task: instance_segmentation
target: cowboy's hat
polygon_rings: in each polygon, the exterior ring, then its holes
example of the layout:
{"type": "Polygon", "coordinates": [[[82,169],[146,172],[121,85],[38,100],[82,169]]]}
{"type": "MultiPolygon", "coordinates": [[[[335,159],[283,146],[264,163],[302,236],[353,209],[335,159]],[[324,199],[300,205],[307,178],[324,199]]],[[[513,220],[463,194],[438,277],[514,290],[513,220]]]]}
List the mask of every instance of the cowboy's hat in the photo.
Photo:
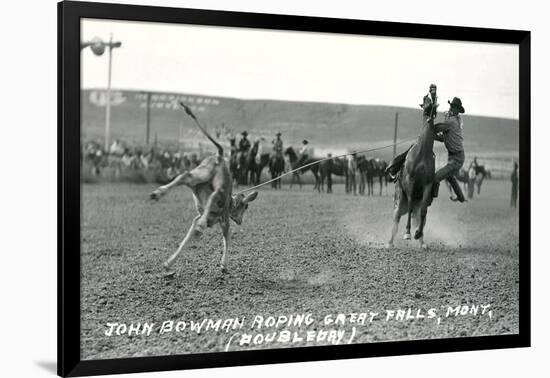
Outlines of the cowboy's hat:
{"type": "Polygon", "coordinates": [[[454,97],[452,101],[448,101],[448,102],[452,108],[453,107],[456,108],[459,112],[460,113],[464,113],[465,111],[464,107],[462,105],[460,98],[456,97],[454,97]]]}
{"type": "Polygon", "coordinates": [[[241,135],[246,136],[248,135],[247,131],[243,131],[241,134],[241,135]]]}
{"type": "Polygon", "coordinates": [[[281,132],[277,132],[276,135],[276,136],[280,136],[283,134],[281,132]]]}
{"type": "Polygon", "coordinates": [[[308,144],[309,143],[308,140],[305,139],[301,142],[304,144],[308,144]]]}

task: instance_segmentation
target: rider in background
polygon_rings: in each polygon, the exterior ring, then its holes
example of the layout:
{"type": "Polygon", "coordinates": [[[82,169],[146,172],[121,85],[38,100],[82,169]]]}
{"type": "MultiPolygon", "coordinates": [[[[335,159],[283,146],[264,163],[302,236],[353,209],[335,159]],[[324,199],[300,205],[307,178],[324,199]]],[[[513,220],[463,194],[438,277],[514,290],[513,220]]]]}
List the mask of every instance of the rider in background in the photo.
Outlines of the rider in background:
{"type": "Polygon", "coordinates": [[[239,147],[238,151],[243,154],[247,153],[250,148],[251,148],[251,144],[249,140],[247,138],[248,134],[247,131],[244,131],[241,133],[242,137],[239,142],[239,147]]]}
{"type": "Polygon", "coordinates": [[[517,162],[514,162],[514,166],[513,171],[511,175],[512,188],[511,195],[511,200],[510,205],[512,208],[516,208],[517,206],[518,191],[519,175],[519,166],[517,162]]]}
{"type": "Polygon", "coordinates": [[[274,155],[281,156],[283,156],[283,142],[281,138],[281,132],[277,132],[276,135],[276,140],[275,138],[272,142],[273,148],[272,146],[274,155]]]}
{"type": "Polygon", "coordinates": [[[311,148],[309,145],[309,141],[305,139],[304,139],[302,143],[302,146],[299,152],[300,156],[298,163],[298,167],[302,166],[307,159],[312,156],[311,148]]]}

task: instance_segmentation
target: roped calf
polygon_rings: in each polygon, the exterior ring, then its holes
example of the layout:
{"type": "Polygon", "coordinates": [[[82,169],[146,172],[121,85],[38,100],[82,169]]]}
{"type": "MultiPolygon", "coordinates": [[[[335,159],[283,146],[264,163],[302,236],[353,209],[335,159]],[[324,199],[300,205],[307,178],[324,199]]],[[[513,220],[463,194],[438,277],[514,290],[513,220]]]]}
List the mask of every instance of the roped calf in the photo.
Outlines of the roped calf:
{"type": "Polygon", "coordinates": [[[172,275],[176,272],[171,270],[171,266],[187,244],[194,238],[199,238],[207,227],[212,227],[219,223],[223,236],[223,251],[220,264],[222,272],[227,272],[227,257],[230,240],[230,219],[239,225],[242,224],[243,216],[249,205],[259,194],[255,191],[246,195],[240,194],[232,195],[232,179],[230,171],[223,157],[223,147],[211,137],[207,131],[200,125],[191,111],[185,105],[181,104],[189,115],[193,118],[200,129],[206,136],[218,149],[217,155],[208,156],[195,168],[176,177],[169,183],[158,188],[150,195],[151,199],[157,200],[164,195],[172,188],[179,185],[187,185],[192,191],[196,209],[198,213],[193,220],[190,228],[178,248],[163,265],[166,275],[172,275]]]}

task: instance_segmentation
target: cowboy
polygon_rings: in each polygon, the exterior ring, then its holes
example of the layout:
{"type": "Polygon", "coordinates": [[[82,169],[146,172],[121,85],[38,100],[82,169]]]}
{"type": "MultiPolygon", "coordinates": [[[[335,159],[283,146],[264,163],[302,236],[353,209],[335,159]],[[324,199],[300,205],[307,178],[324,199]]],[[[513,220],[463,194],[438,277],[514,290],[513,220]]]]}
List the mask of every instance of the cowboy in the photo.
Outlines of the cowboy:
{"type": "MultiPolygon", "coordinates": [[[[464,196],[455,176],[464,163],[464,155],[462,129],[463,124],[462,119],[459,114],[465,112],[460,99],[456,97],[450,102],[448,102],[450,106],[449,110],[445,115],[445,121],[434,125],[434,130],[436,134],[435,139],[444,143],[448,151],[448,163],[436,172],[433,185],[432,196],[434,199],[438,196],[440,180],[447,179],[457,196],[453,201],[465,202],[464,196]]],[[[406,158],[408,152],[412,146],[407,151],[395,157],[385,171],[389,175],[392,180],[395,180],[406,158]]],[[[432,113],[438,106],[437,102],[432,102],[432,106],[428,106],[424,107],[424,121],[433,122],[433,118],[432,113]]]]}
{"type": "MultiPolygon", "coordinates": [[[[435,119],[437,112],[437,108],[439,105],[437,102],[437,86],[434,84],[430,84],[428,94],[423,97],[423,103],[418,105],[423,109],[423,118],[424,122],[431,121],[435,119]]],[[[396,181],[397,175],[405,161],[408,152],[412,146],[412,145],[404,152],[394,157],[384,172],[389,176],[391,182],[396,181]]]]}
{"type": "Polygon", "coordinates": [[[251,147],[250,141],[247,138],[248,134],[247,131],[244,131],[241,133],[242,137],[239,142],[239,147],[238,151],[242,153],[247,153],[248,151],[251,147]]]}
{"type": "Polygon", "coordinates": [[[519,166],[517,162],[514,162],[513,171],[511,175],[512,188],[510,206],[514,208],[518,207],[517,206],[518,190],[519,176],[519,166]]]}
{"type": "Polygon", "coordinates": [[[272,146],[274,155],[282,156],[283,152],[283,142],[281,138],[281,132],[277,132],[276,135],[276,140],[275,138],[272,142],[273,148],[272,146]]]}
{"type": "Polygon", "coordinates": [[[448,161],[446,165],[438,170],[435,174],[432,195],[435,198],[438,194],[439,184],[443,179],[447,179],[457,196],[453,201],[466,202],[459,184],[455,176],[463,165],[465,158],[463,144],[463,137],[462,132],[463,126],[463,122],[460,114],[466,112],[459,97],[454,97],[452,101],[448,102],[450,106],[448,111],[445,115],[445,121],[433,125],[436,134],[435,139],[444,143],[448,151],[448,161]]]}
{"type": "Polygon", "coordinates": [[[475,170],[476,174],[477,174],[479,167],[479,165],[477,161],[477,157],[474,157],[472,162],[470,164],[469,169],[472,168],[475,170]]]}
{"type": "Polygon", "coordinates": [[[304,139],[302,142],[302,146],[299,152],[300,156],[300,158],[298,162],[298,167],[302,165],[309,158],[311,154],[311,148],[309,144],[308,140],[304,139]]]}

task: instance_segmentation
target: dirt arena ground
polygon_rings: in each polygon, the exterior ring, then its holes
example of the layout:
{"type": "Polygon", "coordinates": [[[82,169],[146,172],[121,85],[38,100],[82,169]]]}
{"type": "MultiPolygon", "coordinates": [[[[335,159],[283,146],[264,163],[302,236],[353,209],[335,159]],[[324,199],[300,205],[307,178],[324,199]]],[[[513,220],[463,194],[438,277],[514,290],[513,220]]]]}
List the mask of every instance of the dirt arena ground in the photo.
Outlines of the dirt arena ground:
{"type": "MultiPolygon", "coordinates": [[[[393,250],[383,248],[390,231],[393,187],[382,197],[346,196],[340,184],[332,195],[313,193],[310,186],[276,191],[261,189],[257,200],[251,204],[241,228],[232,225],[233,235],[227,275],[218,270],[223,238],[218,228],[211,229],[182,254],[175,264],[176,276],[169,280],[161,275],[161,264],[178,246],[195,214],[191,191],[184,187],[176,189],[158,202],[148,202],[148,195],[156,186],[129,184],[82,184],[81,358],[90,359],[225,351],[233,331],[212,330],[198,333],[189,329],[190,320],[244,318],[247,327],[255,316],[289,316],[295,314],[310,314],[317,321],[306,327],[285,327],[291,331],[308,330],[319,336],[319,330],[336,328],[346,332],[346,341],[352,332],[354,343],[518,333],[518,210],[509,209],[510,182],[504,181],[486,181],[480,196],[465,204],[451,203],[444,185],[429,212],[425,237],[429,250],[421,250],[415,242],[398,239],[393,250]],[[109,323],[141,324],[154,323],[153,335],[106,335],[109,323]],[[358,325],[347,320],[336,327],[320,324],[326,315],[371,313],[380,313],[372,321],[358,325]],[[436,318],[386,319],[388,310],[410,309],[415,315],[420,310],[425,316],[430,308],[437,310],[436,318]],[[448,315],[446,310],[460,306],[490,306],[491,316],[476,314],[448,315]],[[188,326],[181,332],[159,333],[159,326],[168,319],[188,326]]],[[[252,336],[261,333],[263,342],[231,345],[231,350],[328,344],[326,340],[298,340],[294,344],[264,341],[264,336],[283,328],[254,329],[252,336]]],[[[405,219],[400,224],[399,237],[403,234],[405,219]]]]}

